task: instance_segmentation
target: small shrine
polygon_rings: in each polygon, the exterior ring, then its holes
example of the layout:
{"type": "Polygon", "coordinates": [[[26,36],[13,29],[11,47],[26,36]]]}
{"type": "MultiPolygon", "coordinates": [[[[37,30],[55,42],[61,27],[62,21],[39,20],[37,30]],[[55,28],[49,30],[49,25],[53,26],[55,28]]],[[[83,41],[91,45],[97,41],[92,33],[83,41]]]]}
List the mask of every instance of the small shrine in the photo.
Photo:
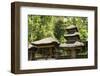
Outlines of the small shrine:
{"type": "Polygon", "coordinates": [[[76,26],[75,25],[72,25],[68,26],[66,29],[65,27],[65,32],[64,37],[66,40],[66,42],[62,44],[60,44],[58,40],[54,38],[50,37],[39,40],[32,42],[31,43],[28,48],[28,60],[35,60],[39,59],[39,60],[43,59],[41,60],[54,59],[64,59],[62,58],[66,59],[70,58],[72,59],[77,58],[78,53],[79,53],[81,52],[83,47],[84,47],[84,43],[80,41],[80,35],[76,26]]]}
{"type": "Polygon", "coordinates": [[[70,58],[76,58],[77,54],[77,52],[81,51],[83,46],[85,45],[81,42],[80,43],[80,38],[78,30],[76,26],[75,25],[71,25],[66,28],[65,29],[66,33],[65,31],[64,37],[66,40],[67,41],[63,44],[60,44],[60,48],[64,48],[68,54],[69,56],[70,54],[70,58]]]}
{"type": "Polygon", "coordinates": [[[56,54],[58,50],[57,49],[59,45],[59,43],[57,39],[49,37],[50,38],[46,38],[36,41],[32,42],[30,47],[28,48],[29,52],[29,57],[28,58],[29,60],[42,59],[49,59],[57,57],[56,56],[56,54]]]}

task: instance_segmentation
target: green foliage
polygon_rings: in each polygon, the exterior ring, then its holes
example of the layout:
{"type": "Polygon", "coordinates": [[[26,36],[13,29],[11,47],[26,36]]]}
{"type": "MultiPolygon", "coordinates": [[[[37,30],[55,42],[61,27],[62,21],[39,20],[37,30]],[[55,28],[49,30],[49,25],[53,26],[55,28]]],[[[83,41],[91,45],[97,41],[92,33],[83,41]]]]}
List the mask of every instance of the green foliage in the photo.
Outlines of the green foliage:
{"type": "Polygon", "coordinates": [[[64,24],[63,20],[59,20],[55,23],[55,27],[53,31],[54,31],[54,35],[59,41],[63,43],[65,41],[64,38],[64,24]]]}
{"type": "Polygon", "coordinates": [[[66,19],[65,24],[69,26],[72,25],[76,25],[80,34],[80,37],[82,41],[86,41],[88,37],[88,21],[87,17],[66,17],[66,19]]]}
{"type": "Polygon", "coordinates": [[[54,37],[58,39],[61,43],[65,42],[64,35],[65,31],[64,28],[71,25],[76,25],[79,31],[81,40],[84,41],[86,41],[88,36],[87,33],[88,35],[88,24],[87,20],[88,21],[86,17],[77,17],[65,16],[67,17],[61,16],[50,16],[36,15],[28,15],[28,41],[29,43],[33,41],[39,40],[43,38],[50,37],[54,37]]]}

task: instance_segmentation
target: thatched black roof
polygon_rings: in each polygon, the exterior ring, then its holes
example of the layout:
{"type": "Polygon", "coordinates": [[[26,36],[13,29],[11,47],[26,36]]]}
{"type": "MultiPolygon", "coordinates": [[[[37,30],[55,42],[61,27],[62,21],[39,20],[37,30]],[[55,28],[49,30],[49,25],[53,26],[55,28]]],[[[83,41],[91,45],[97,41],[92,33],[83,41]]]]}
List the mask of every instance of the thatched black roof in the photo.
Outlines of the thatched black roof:
{"type": "Polygon", "coordinates": [[[60,42],[56,39],[51,37],[47,37],[49,38],[45,38],[37,41],[35,41],[30,44],[37,46],[46,45],[44,46],[49,45],[53,45],[51,44],[56,45],[60,44],[58,43],[60,42]]]}
{"type": "Polygon", "coordinates": [[[80,33],[76,32],[72,34],[64,34],[65,37],[70,37],[75,36],[79,36],[79,34],[80,33]]]}
{"type": "Polygon", "coordinates": [[[60,47],[67,48],[71,48],[84,46],[85,45],[81,42],[77,41],[74,43],[68,43],[60,44],[60,47]]]}
{"type": "Polygon", "coordinates": [[[77,28],[75,25],[71,25],[66,28],[64,29],[68,29],[66,30],[77,28]]]}
{"type": "Polygon", "coordinates": [[[28,51],[32,51],[33,50],[37,48],[33,45],[29,44],[28,47],[28,51]]]}

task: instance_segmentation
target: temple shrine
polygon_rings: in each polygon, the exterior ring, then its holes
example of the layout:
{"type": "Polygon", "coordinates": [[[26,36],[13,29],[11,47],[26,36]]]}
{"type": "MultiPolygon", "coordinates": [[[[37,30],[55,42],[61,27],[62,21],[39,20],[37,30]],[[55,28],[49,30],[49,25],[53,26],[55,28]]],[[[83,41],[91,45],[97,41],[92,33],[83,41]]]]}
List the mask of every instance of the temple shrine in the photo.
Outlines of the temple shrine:
{"type": "Polygon", "coordinates": [[[64,37],[66,40],[67,41],[63,44],[60,44],[60,48],[64,48],[66,51],[70,56],[70,58],[76,58],[77,54],[77,52],[81,51],[83,46],[85,45],[81,42],[80,43],[80,38],[78,30],[76,26],[75,25],[71,25],[69,26],[66,28],[65,27],[66,33],[65,31],[64,37]]]}

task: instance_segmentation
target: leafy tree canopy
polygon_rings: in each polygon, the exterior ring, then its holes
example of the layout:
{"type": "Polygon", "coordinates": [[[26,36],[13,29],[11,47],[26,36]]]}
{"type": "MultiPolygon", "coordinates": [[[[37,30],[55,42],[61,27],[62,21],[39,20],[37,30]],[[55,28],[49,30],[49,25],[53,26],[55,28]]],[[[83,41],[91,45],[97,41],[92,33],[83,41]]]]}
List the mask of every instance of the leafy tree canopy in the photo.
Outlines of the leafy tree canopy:
{"type": "Polygon", "coordinates": [[[88,35],[88,21],[87,17],[82,17],[66,16],[51,16],[35,15],[28,15],[28,41],[29,43],[34,41],[42,39],[48,37],[53,37],[58,39],[60,43],[61,41],[61,43],[65,42],[64,35],[65,31],[64,28],[71,25],[76,25],[79,31],[81,40],[84,41],[86,41],[88,36],[87,33],[88,35]]]}

